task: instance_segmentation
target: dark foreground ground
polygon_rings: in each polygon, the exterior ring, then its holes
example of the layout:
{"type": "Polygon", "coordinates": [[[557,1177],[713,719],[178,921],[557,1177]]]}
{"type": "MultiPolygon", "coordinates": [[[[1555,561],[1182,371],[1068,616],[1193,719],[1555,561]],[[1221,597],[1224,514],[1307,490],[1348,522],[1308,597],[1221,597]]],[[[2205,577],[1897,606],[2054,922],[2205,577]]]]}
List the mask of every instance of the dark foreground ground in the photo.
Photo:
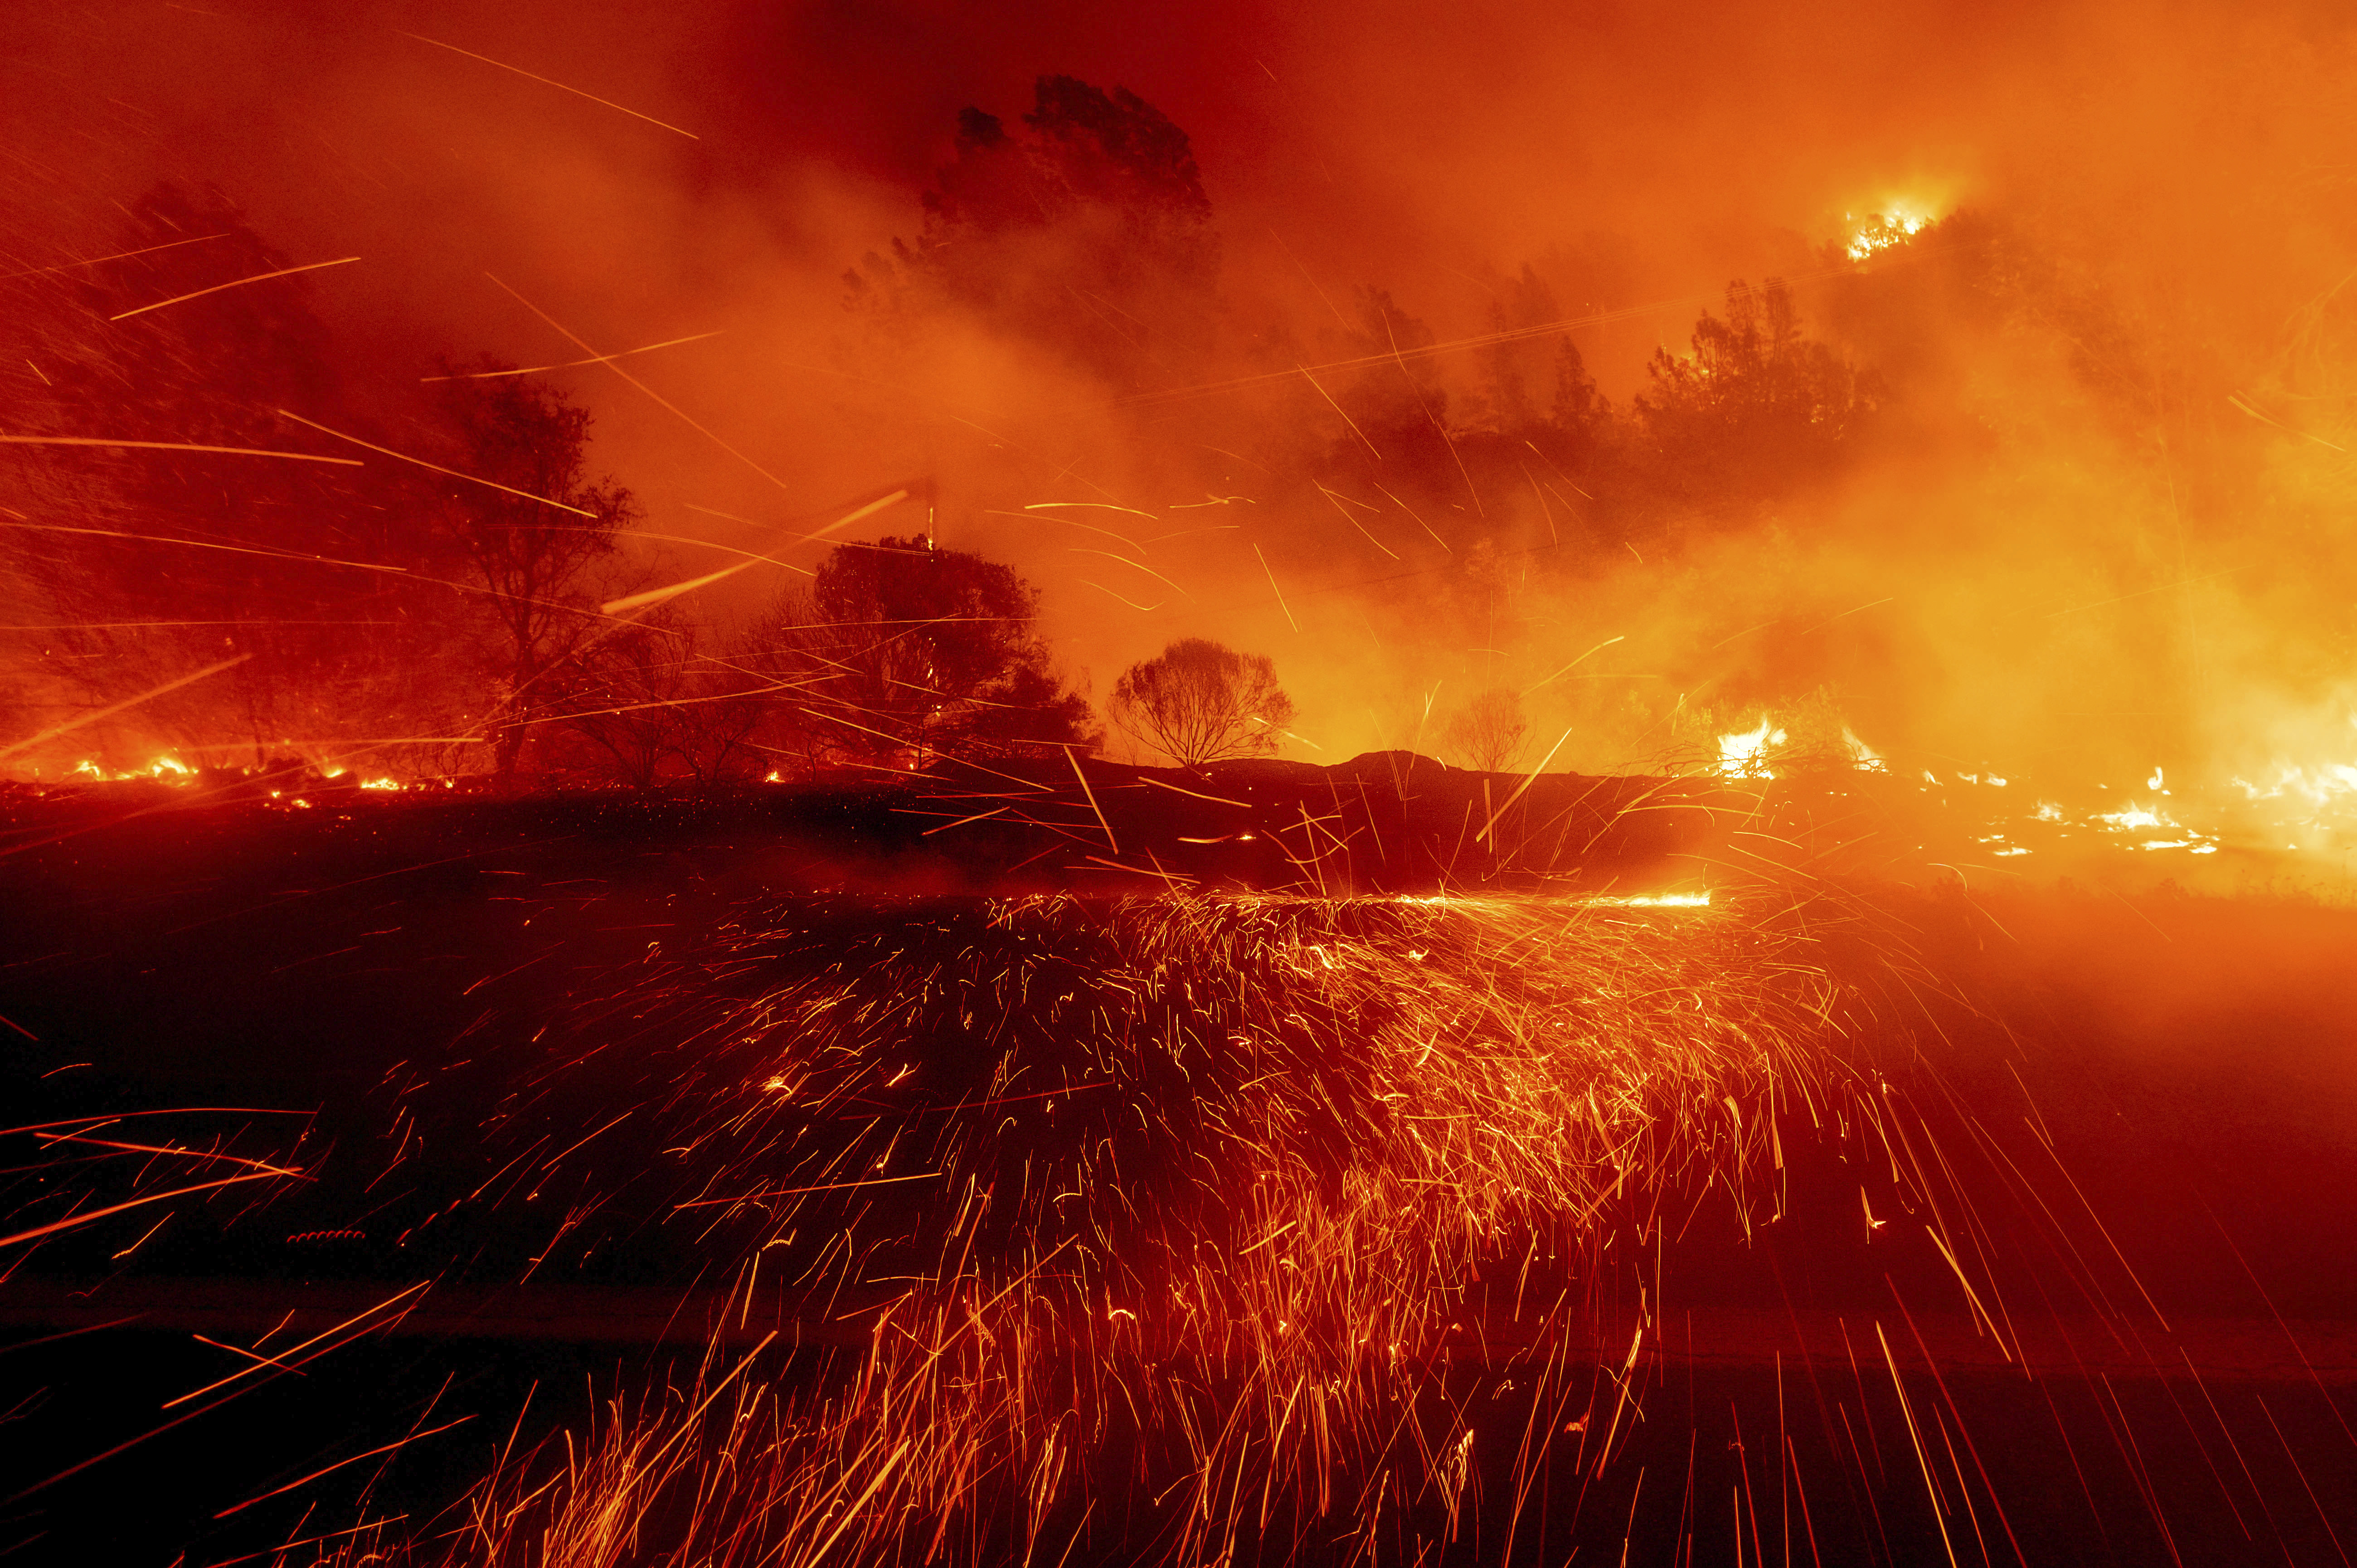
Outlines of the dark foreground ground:
{"type": "MultiPolygon", "coordinates": [[[[0,1092],[8,1107],[0,1251],[0,1559],[228,1563],[384,1520],[430,1538],[495,1460],[688,1382],[705,1358],[761,1352],[760,1375],[816,1386],[869,1336],[889,1271],[823,1289],[737,1267],[760,1218],[716,1202],[746,1169],[699,1164],[678,1143],[737,1069],[728,1041],[662,1032],[715,996],[1012,941],[986,890],[1336,902],[1405,896],[1564,900],[1762,875],[1727,835],[1760,821],[1688,787],[1605,781],[1554,786],[1510,854],[1477,838],[1508,784],[1343,799],[1344,779],[1239,776],[1064,789],[1009,779],[967,800],[883,791],[779,801],[377,802],[351,798],[199,809],[178,796],[25,803],[0,865],[0,1092]],[[985,811],[1020,817],[942,847],[942,823],[985,811]]],[[[1775,1156],[1738,1204],[1719,1184],[1650,1176],[1598,1210],[1590,1251],[1535,1266],[1578,1310],[1534,1317],[1532,1257],[1490,1270],[1425,1355],[1476,1473],[1461,1519],[1416,1525],[1452,1560],[1687,1562],[2345,1562],[2357,1532],[2357,914],[2312,903],[2045,890],[1968,893],[1932,878],[1819,888],[1827,961],[1873,969],[1866,1100],[1771,1098],[1729,1110],[1772,1124],[1775,1156]],[[1857,1133],[1878,1102],[1926,1176],[1857,1133]]],[[[960,1075],[984,1054],[975,1008],[910,1041],[916,1087],[893,1103],[846,1102],[862,1129],[971,1120],[1010,1150],[1049,1142],[1058,1101],[960,1075]]],[[[1084,945],[992,1016],[1053,1034],[1058,1007],[1093,983],[1084,945]]],[[[857,1193],[829,1221],[915,1234],[939,1199],[919,1186],[857,1193]]],[[[1086,1559],[1144,1557],[1164,1527],[1149,1498],[1085,1538],[1086,1559]]],[[[1631,941],[1675,947],[1724,908],[1613,910],[1631,941]]],[[[1324,1537],[1265,1533],[1245,1555],[1318,1558],[1324,1537]]]]}

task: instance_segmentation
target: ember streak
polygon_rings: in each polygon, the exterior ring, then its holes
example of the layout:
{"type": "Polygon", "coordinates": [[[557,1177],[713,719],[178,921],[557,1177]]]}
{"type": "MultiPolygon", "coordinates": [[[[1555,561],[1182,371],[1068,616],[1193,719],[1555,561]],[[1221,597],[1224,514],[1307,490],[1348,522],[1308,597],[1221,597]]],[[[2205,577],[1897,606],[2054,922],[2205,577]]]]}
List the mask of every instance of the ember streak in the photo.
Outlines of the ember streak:
{"type": "Polygon", "coordinates": [[[98,5],[10,16],[0,77],[0,1554],[19,1562],[1135,1565],[2345,1561],[2357,1543],[2357,1036],[2350,1021],[2357,720],[2346,601],[2356,252],[2331,154],[2357,133],[2357,28],[2330,6],[1687,4],[1632,16],[1489,4],[1427,17],[1219,0],[1156,16],[815,5],[98,5]]]}

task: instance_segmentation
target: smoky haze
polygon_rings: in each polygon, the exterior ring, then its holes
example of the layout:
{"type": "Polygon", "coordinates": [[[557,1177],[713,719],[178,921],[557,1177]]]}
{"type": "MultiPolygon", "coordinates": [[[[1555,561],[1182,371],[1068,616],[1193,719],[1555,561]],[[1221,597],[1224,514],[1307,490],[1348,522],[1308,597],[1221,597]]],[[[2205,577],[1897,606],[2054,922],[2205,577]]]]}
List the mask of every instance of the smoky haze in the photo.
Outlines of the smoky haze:
{"type": "MultiPolygon", "coordinates": [[[[2347,510],[2357,209],[2349,202],[2357,34],[2327,6],[1600,5],[1547,17],[1516,6],[1018,6],[221,5],[61,7],[6,22],[5,213],[11,271],[108,253],[130,204],[159,180],[218,188],[295,265],[359,255],[297,285],[327,327],[339,397],[398,448],[425,425],[437,353],[538,367],[672,343],[549,380],[595,413],[593,463],[637,493],[648,580],[687,580],[756,552],[810,568],[827,546],[801,537],[894,487],[913,499],[843,537],[916,532],[1010,564],[1041,590],[1042,624],[1064,671],[1101,702],[1123,668],[1190,635],[1270,655],[1297,707],[1286,756],[1329,763],[1379,746],[1437,749],[1448,716],[1488,690],[1518,693],[1530,717],[1526,766],[1624,768],[1692,757],[1765,713],[1858,739],[1900,765],[2123,784],[2158,766],[2218,778],[2353,763],[2347,510]],[[933,211],[970,106],[1021,144],[1041,77],[1123,90],[1185,135],[1204,210],[1130,185],[1037,226],[933,211]],[[1774,317],[1779,279],[1795,341],[1753,368],[1767,423],[1711,411],[1738,365],[1670,392],[1680,365],[1709,367],[1697,317],[1774,317]],[[1852,240],[1874,214],[1931,225],[1854,260],[1852,240]]],[[[764,565],[677,602],[723,639],[748,624],[793,575],[764,565]]],[[[29,644],[7,654],[26,731],[66,700],[29,644]]]]}

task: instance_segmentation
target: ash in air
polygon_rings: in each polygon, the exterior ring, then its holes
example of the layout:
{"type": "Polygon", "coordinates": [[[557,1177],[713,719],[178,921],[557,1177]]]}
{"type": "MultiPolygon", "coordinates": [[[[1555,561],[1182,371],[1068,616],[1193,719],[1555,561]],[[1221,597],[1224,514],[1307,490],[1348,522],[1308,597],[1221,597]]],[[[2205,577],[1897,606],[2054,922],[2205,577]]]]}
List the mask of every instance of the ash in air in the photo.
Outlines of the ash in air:
{"type": "Polygon", "coordinates": [[[1795,45],[1740,5],[1698,9],[1692,31],[1485,14],[1456,37],[1353,17],[1338,51],[1314,17],[1206,10],[1156,38],[1020,12],[988,28],[914,12],[872,30],[789,7],[762,20],[685,12],[651,26],[362,11],[329,22],[267,7],[142,23],[120,7],[21,22],[7,114],[22,159],[5,191],[4,762],[18,778],[285,766],[522,789],[814,777],[1022,739],[1169,759],[1110,712],[1128,671],[1189,639],[1273,661],[1288,716],[1263,727],[1282,756],[1322,764],[1394,747],[1484,770],[1710,768],[1728,736],[1782,733],[1810,755],[1873,754],[1910,778],[2008,777],[2086,816],[2164,768],[2187,829],[2284,853],[2332,851],[2357,753],[2337,599],[2347,236],[2281,149],[2334,144],[2345,61],[2296,8],[2122,32],[2100,6],[2002,27],[1932,6],[1795,45]],[[919,588],[827,553],[899,539],[989,563],[1004,580],[919,588]]]}
{"type": "Polygon", "coordinates": [[[1542,1562],[2327,1562],[2357,1536],[2346,910],[2357,792],[2348,453],[2357,442],[2357,248],[2339,154],[2357,130],[2357,33],[2332,6],[1688,4],[1635,13],[1200,3],[1154,13],[930,6],[96,3],[0,27],[0,1424],[30,1434],[0,1481],[0,1556],[65,1561],[1372,1568],[1542,1562]]]}

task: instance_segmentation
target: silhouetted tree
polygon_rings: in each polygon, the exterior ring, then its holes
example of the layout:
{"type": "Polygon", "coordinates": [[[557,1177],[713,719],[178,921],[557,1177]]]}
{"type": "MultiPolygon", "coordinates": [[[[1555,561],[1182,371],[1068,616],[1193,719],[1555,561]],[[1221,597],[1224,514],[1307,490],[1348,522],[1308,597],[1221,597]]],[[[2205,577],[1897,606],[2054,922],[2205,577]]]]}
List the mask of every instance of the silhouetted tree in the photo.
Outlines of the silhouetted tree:
{"type": "Polygon", "coordinates": [[[1771,280],[1759,292],[1738,280],[1727,289],[1726,319],[1702,315],[1692,336],[1693,353],[1684,359],[1658,350],[1650,364],[1651,389],[1635,399],[1636,410],[1669,483],[1693,500],[1740,502],[1770,496],[1825,474],[1875,408],[1877,392],[1830,348],[1803,336],[1791,295],[1780,280],[1771,280]]]}
{"type": "MultiPolygon", "coordinates": [[[[1411,450],[1445,460],[1442,433],[1449,406],[1447,390],[1440,385],[1432,360],[1421,353],[1437,340],[1428,325],[1402,308],[1388,291],[1371,287],[1358,290],[1356,331],[1345,340],[1350,353],[1376,361],[1352,378],[1343,402],[1351,421],[1389,464],[1411,450]]],[[[1347,432],[1336,443],[1339,450],[1359,439],[1347,432]]]]}
{"type": "Polygon", "coordinates": [[[1134,737],[1186,767],[1275,752],[1281,730],[1293,719],[1293,703],[1277,684],[1272,660],[1265,655],[1244,654],[1202,638],[1172,641],[1160,655],[1129,667],[1115,684],[1108,709],[1114,723],[1134,737]]]}
{"type": "Polygon", "coordinates": [[[1071,77],[1048,76],[1035,83],[1035,104],[1017,132],[976,107],[960,113],[953,161],[938,170],[936,188],[925,195],[925,225],[914,243],[895,241],[893,259],[871,253],[845,276],[855,303],[904,308],[928,296],[978,314],[999,328],[1058,349],[1125,388],[1167,378],[1208,345],[1220,248],[1189,138],[1168,117],[1123,87],[1109,92],[1071,77]]]}
{"type": "Polygon", "coordinates": [[[345,741],[446,729],[432,714],[453,688],[448,592],[424,583],[436,553],[414,487],[396,465],[299,461],[252,452],[364,456],[280,415],[281,409],[350,432],[358,424],[339,397],[328,334],[310,305],[308,278],[264,276],[291,265],[221,193],[160,184],[128,207],[103,263],[24,269],[0,283],[0,344],[16,371],[0,379],[0,426],[12,435],[159,446],[10,446],[0,457],[0,500],[19,515],[0,542],[27,607],[58,628],[33,678],[50,723],[73,707],[102,708],[227,659],[240,661],[210,678],[142,703],[115,723],[125,736],[188,748],[217,763],[292,748],[324,761],[345,741]]]}
{"type": "Polygon", "coordinates": [[[1568,347],[1567,338],[1550,343],[1544,337],[1526,334],[1561,319],[1552,289],[1525,263],[1518,276],[1495,292],[1490,306],[1489,326],[1492,340],[1480,351],[1492,420],[1501,431],[1522,431],[1543,421],[1549,412],[1542,401],[1552,389],[1546,384],[1558,345],[1568,347]]]}
{"type": "Polygon", "coordinates": [[[974,755],[1052,745],[1094,746],[1088,703],[1059,681],[1036,628],[1039,592],[1009,567],[972,553],[942,549],[921,535],[838,546],[822,563],[809,590],[782,596],[757,630],[744,662],[773,682],[779,749],[799,752],[813,766],[837,757],[877,765],[920,766],[932,757],[974,755]]]}
{"type": "Polygon", "coordinates": [[[1494,688],[1480,693],[1450,717],[1441,732],[1442,744],[1469,769],[1483,772],[1501,772],[1513,765],[1524,747],[1529,728],[1520,696],[1510,689],[1494,688]]]}
{"type": "Polygon", "coordinates": [[[665,609],[637,622],[594,637],[553,682],[561,689],[563,718],[553,726],[575,744],[568,771],[639,789],[681,781],[709,785],[756,771],[758,753],[748,744],[763,714],[762,681],[733,660],[700,652],[698,628],[665,609]]]}
{"type": "Polygon", "coordinates": [[[479,482],[443,481],[437,499],[438,515],[484,593],[479,602],[490,635],[487,660],[497,692],[478,721],[494,733],[495,775],[503,788],[513,783],[535,722],[561,713],[565,683],[555,676],[609,622],[597,611],[600,585],[616,552],[614,531],[640,517],[634,497],[609,478],[593,482],[587,476],[586,446],[592,415],[553,388],[489,359],[442,383],[441,403],[450,446],[448,467],[479,482]]]}
{"type": "Polygon", "coordinates": [[[1566,460],[1578,467],[1589,467],[1609,434],[1613,419],[1610,404],[1601,393],[1577,345],[1566,336],[1558,339],[1554,359],[1554,385],[1547,420],[1551,435],[1566,460]]]}

